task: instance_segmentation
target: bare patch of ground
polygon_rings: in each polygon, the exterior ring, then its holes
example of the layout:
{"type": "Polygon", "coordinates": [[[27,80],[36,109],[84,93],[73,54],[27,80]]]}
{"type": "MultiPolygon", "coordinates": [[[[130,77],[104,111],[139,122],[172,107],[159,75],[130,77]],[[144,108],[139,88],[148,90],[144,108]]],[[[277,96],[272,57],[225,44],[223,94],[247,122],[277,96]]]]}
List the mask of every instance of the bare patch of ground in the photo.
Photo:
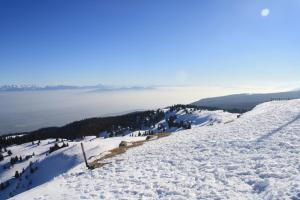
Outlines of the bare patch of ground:
{"type": "Polygon", "coordinates": [[[161,138],[166,137],[170,135],[170,133],[158,133],[160,134],[155,134],[156,137],[145,139],[147,140],[144,140],[133,142],[128,146],[120,146],[109,151],[109,153],[100,158],[93,161],[94,162],[89,163],[89,168],[92,169],[101,167],[107,164],[109,164],[109,162],[105,162],[106,159],[114,157],[120,154],[125,153],[128,149],[143,145],[146,142],[156,140],[161,138]]]}

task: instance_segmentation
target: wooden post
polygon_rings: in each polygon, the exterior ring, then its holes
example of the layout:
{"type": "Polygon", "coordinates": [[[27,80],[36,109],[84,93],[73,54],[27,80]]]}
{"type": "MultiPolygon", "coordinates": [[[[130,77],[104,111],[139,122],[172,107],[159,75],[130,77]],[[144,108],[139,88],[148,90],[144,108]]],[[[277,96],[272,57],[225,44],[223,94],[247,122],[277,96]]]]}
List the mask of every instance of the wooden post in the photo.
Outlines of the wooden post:
{"type": "Polygon", "coordinates": [[[81,146],[84,158],[85,162],[87,168],[90,168],[87,161],[86,156],[84,149],[83,143],[81,141],[81,146]]]}

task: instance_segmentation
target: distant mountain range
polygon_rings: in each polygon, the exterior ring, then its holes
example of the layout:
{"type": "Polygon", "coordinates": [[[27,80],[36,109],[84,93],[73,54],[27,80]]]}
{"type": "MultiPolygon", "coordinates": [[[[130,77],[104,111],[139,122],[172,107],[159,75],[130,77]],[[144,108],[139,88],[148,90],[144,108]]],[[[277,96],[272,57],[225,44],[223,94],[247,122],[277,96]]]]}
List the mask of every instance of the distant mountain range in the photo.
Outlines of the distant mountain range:
{"type": "Polygon", "coordinates": [[[237,94],[225,96],[209,98],[202,99],[191,104],[193,105],[218,108],[228,110],[233,110],[233,109],[246,111],[250,110],[260,103],[262,103],[274,100],[280,100],[299,99],[300,97],[300,89],[299,89],[287,92],[272,93],[258,94],[237,94]]]}
{"type": "Polygon", "coordinates": [[[48,86],[28,85],[6,85],[0,86],[0,92],[27,91],[44,91],[63,90],[70,90],[87,89],[95,91],[102,91],[121,90],[135,90],[150,89],[154,89],[151,87],[141,87],[137,86],[127,87],[123,87],[111,86],[99,84],[98,85],[84,86],[61,85],[48,86]]]}

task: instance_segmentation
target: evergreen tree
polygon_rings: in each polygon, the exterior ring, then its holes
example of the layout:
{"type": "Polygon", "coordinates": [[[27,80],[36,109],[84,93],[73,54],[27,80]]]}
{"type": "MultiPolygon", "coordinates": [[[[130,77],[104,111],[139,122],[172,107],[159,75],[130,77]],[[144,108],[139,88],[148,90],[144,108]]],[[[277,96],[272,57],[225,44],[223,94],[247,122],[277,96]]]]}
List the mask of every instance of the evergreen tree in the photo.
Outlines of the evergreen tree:
{"type": "Polygon", "coordinates": [[[19,178],[20,176],[19,172],[17,170],[15,173],[15,178],[19,178]]]}

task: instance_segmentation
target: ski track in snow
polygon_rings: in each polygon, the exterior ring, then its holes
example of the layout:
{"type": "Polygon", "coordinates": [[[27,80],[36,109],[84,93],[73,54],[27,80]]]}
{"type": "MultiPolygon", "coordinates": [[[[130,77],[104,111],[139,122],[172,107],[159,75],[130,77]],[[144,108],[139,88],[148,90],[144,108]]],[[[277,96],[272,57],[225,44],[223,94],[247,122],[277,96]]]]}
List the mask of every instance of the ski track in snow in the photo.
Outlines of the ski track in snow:
{"type": "Polygon", "coordinates": [[[291,101],[271,102],[257,106],[254,110],[243,115],[232,123],[224,124],[216,124],[212,126],[194,127],[190,130],[179,131],[168,137],[146,143],[142,146],[131,149],[123,154],[105,161],[109,163],[101,168],[95,169],[91,171],[86,169],[83,164],[49,182],[17,196],[12,199],[151,199],[279,199],[300,200],[300,99],[291,101]]]}

